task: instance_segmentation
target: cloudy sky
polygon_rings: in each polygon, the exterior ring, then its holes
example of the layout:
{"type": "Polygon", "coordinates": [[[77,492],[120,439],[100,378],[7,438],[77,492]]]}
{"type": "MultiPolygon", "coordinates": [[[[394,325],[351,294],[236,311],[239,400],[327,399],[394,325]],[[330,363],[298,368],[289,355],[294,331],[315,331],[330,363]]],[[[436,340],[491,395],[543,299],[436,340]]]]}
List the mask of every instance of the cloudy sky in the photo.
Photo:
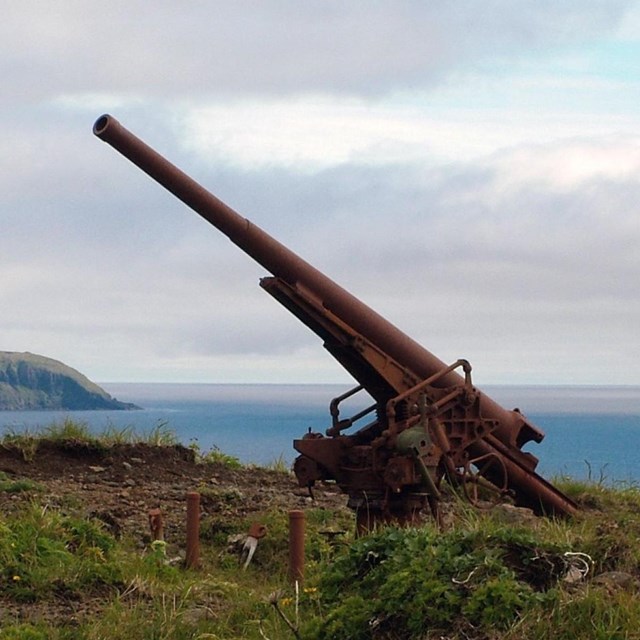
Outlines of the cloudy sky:
{"type": "Polygon", "coordinates": [[[640,384],[640,3],[617,0],[359,1],[307,0],[166,1],[23,0],[5,5],[0,26],[0,212],[2,227],[0,262],[0,350],[35,352],[62,360],[98,381],[254,382],[343,382],[348,378],[322,348],[320,341],[257,286],[264,270],[92,133],[93,121],[106,111],[234,208],[279,239],[447,362],[463,356],[472,362],[477,384],[640,384]]]}

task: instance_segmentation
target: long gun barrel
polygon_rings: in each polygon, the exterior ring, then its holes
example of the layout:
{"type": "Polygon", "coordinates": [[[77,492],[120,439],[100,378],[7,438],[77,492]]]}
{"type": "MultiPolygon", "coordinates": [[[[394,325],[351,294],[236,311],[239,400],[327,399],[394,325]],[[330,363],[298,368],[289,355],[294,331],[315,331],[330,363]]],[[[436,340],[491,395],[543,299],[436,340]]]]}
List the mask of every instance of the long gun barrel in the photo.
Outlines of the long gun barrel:
{"type": "MultiPolygon", "coordinates": [[[[104,115],[96,121],[93,129],[96,136],[108,143],[188,206],[223,233],[235,244],[273,275],[282,279],[292,286],[302,286],[322,301],[323,306],[383,349],[399,361],[415,369],[425,377],[446,367],[444,363],[355,297],[254,224],[240,215],[121,125],[116,119],[109,115],[104,115]]],[[[441,381],[443,386],[460,382],[459,376],[451,374],[441,381]]]]}
{"type": "MultiPolygon", "coordinates": [[[[235,244],[272,274],[277,282],[266,279],[260,284],[325,340],[325,346],[361,383],[378,403],[379,428],[359,432],[358,445],[370,432],[374,447],[379,447],[382,437],[395,444],[398,433],[410,425],[390,426],[384,415],[386,403],[396,395],[414,388],[416,394],[425,394],[431,389],[436,390],[427,397],[430,408],[423,412],[440,452],[456,447],[456,434],[439,426],[444,419],[445,427],[454,420],[441,417],[457,398],[466,398],[466,405],[474,404],[482,422],[472,437],[466,434],[462,439],[466,451],[449,464],[449,472],[464,467],[466,461],[489,460],[483,473],[493,484],[501,484],[495,479],[503,474],[507,479],[508,489],[518,502],[542,512],[571,515],[575,510],[574,503],[533,471],[538,461],[535,457],[520,450],[527,441],[542,441],[544,434],[518,411],[509,411],[478,390],[471,387],[468,371],[462,376],[377,313],[261,229],[240,215],[131,133],[110,115],[102,115],[95,123],[93,130],[96,136],[109,144],[228,237],[235,244]],[[384,358],[393,362],[395,367],[410,373],[408,383],[401,383],[399,374],[387,374],[383,364],[376,364],[384,358]],[[353,353],[364,348],[356,344],[360,339],[376,353],[359,361],[353,353]]],[[[325,472],[331,468],[338,474],[338,468],[323,454],[318,457],[325,472]]],[[[332,435],[340,438],[340,426],[334,425],[332,435]]],[[[312,445],[296,445],[299,451],[312,445]]],[[[343,456],[344,447],[338,450],[343,456]]]]}

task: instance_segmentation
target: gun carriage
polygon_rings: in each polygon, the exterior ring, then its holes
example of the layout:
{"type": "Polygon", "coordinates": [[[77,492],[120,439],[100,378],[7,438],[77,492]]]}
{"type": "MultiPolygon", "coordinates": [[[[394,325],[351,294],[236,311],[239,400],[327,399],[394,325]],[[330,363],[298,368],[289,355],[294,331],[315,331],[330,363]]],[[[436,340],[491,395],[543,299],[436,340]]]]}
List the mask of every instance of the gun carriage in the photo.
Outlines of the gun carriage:
{"type": "Polygon", "coordinates": [[[293,443],[299,454],[293,468],[300,485],[311,488],[317,481],[334,480],[349,497],[349,505],[356,511],[359,530],[367,529],[380,521],[412,522],[427,508],[437,517],[442,480],[447,480],[475,504],[488,492],[498,498],[509,495],[517,505],[529,507],[539,514],[572,515],[577,505],[534,471],[539,460],[521,448],[528,442],[541,442],[545,434],[517,410],[506,410],[472,384],[471,365],[464,359],[446,364],[300,257],[225,204],[135,136],[110,115],[102,115],[94,125],[94,134],[108,143],[220,231],[272,275],[261,280],[259,285],[323,340],[324,347],[351,374],[357,385],[330,402],[331,423],[325,434],[307,433],[293,443]],[[373,399],[371,406],[347,418],[340,413],[345,400],[364,390],[373,399]]]}

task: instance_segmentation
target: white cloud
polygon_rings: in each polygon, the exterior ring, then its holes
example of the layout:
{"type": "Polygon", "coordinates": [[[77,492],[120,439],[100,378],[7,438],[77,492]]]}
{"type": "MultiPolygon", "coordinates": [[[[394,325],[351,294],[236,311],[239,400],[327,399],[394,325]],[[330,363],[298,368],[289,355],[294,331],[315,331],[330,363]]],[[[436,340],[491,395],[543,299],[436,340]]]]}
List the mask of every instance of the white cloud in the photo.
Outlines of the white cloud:
{"type": "Polygon", "coordinates": [[[616,48],[622,38],[635,38],[633,3],[604,1],[553,3],[510,2],[462,3],[213,2],[197,4],[63,1],[48,5],[26,0],[5,11],[0,28],[0,107],[5,133],[0,143],[0,213],[3,223],[3,250],[0,259],[3,349],[36,351],[66,361],[98,380],[329,381],[344,375],[311,334],[256,286],[263,271],[90,133],[92,122],[110,109],[123,123],[219,195],[383,313],[443,359],[470,357],[483,381],[513,381],[516,369],[524,382],[632,382],[637,380],[638,257],[639,226],[637,75],[621,73],[632,56],[616,48]]]}
{"type": "Polygon", "coordinates": [[[640,135],[635,137],[620,139],[565,140],[549,147],[540,149],[532,148],[518,149],[497,161],[501,165],[503,181],[500,188],[507,189],[515,185],[528,182],[557,189],[574,189],[587,182],[595,180],[626,181],[640,175],[640,135]]]}
{"type": "MultiPolygon", "coordinates": [[[[636,251],[640,238],[635,204],[640,197],[640,185],[634,170],[638,160],[633,142],[572,142],[565,156],[557,143],[495,154],[481,163],[439,166],[421,173],[407,167],[359,169],[348,164],[331,171],[329,191],[316,184],[320,174],[295,179],[296,197],[284,210],[279,236],[446,361],[465,356],[471,359],[482,381],[497,382],[513,381],[513,368],[519,372],[519,381],[598,382],[599,371],[607,370],[608,382],[631,381],[634,344],[625,337],[633,334],[640,307],[639,294],[631,287],[640,269],[636,251]],[[325,210],[326,218],[312,223],[306,204],[325,210]],[[591,158],[589,163],[564,176],[572,158],[591,158]],[[616,370],[615,360],[629,364],[616,370]],[[353,184],[360,183],[354,203],[353,184]],[[348,225],[340,224],[346,209],[348,225]]],[[[320,342],[256,286],[260,272],[245,255],[178,205],[167,205],[176,221],[167,250],[155,251],[141,235],[126,253],[112,249],[86,270],[84,279],[58,270],[67,285],[57,284],[58,304],[42,296],[40,315],[55,327],[52,345],[72,344],[69,352],[82,351],[93,365],[95,348],[110,352],[100,367],[100,379],[114,379],[117,362],[126,361],[128,374],[139,379],[160,379],[171,370],[182,379],[238,380],[250,370],[254,380],[300,380],[335,380],[339,370],[323,355],[320,342]],[[71,340],[74,333],[92,336],[83,341],[71,340]]],[[[265,187],[259,172],[236,174],[237,188],[257,194],[265,187]]],[[[292,178],[283,174],[266,207],[276,209],[292,178]]],[[[156,212],[135,211],[131,215],[151,222],[156,212]]],[[[20,299],[12,298],[9,309],[21,308],[20,299]]],[[[241,211],[254,219],[263,215],[258,211],[241,211]]]]}
{"type": "MultiPolygon", "coordinates": [[[[430,107],[428,97],[424,96],[424,104],[398,105],[392,100],[373,103],[357,99],[341,100],[307,97],[294,100],[247,102],[204,106],[186,110],[180,135],[187,149],[199,154],[209,163],[226,163],[239,168],[257,169],[280,166],[292,171],[311,172],[342,164],[384,165],[421,163],[427,165],[450,161],[478,160],[498,150],[517,148],[508,160],[521,164],[517,157],[527,154],[527,146],[557,142],[556,154],[567,154],[565,180],[574,180],[584,173],[591,175],[594,169],[593,162],[600,163],[600,170],[609,172],[617,169],[606,166],[619,158],[605,157],[604,150],[591,158],[582,155],[581,144],[589,146],[594,138],[606,138],[596,143],[611,147],[617,137],[629,137],[627,132],[637,132],[640,120],[637,116],[595,118],[593,114],[531,113],[501,109],[474,111],[470,109],[454,109],[444,114],[430,107]]],[[[627,145],[624,153],[637,153],[627,145]]],[[[627,158],[621,157],[622,164],[627,165],[627,158]]]]}
{"type": "Polygon", "coordinates": [[[489,57],[548,47],[560,47],[617,29],[630,3],[619,0],[591,0],[584,2],[542,3],[497,0],[481,4],[467,0],[455,3],[418,3],[409,1],[365,2],[244,1],[179,4],[164,0],[150,5],[142,0],[101,3],[68,0],[46,7],[34,0],[25,0],[6,9],[0,29],[0,70],[3,76],[2,97],[7,101],[40,99],[53,93],[100,92],[160,96],[290,94],[315,91],[379,96],[390,89],[434,85],[451,67],[489,57]]]}

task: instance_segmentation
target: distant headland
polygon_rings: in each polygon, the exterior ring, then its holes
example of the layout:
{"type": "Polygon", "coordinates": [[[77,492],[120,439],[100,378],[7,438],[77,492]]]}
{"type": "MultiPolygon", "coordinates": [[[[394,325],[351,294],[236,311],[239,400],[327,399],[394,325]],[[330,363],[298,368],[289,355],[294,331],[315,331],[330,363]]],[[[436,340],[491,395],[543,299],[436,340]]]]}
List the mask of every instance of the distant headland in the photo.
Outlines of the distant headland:
{"type": "Polygon", "coordinates": [[[31,410],[132,410],[141,408],[131,403],[119,402],[99,386],[74,369],[56,360],[36,354],[0,351],[0,410],[12,411],[31,410]]]}

